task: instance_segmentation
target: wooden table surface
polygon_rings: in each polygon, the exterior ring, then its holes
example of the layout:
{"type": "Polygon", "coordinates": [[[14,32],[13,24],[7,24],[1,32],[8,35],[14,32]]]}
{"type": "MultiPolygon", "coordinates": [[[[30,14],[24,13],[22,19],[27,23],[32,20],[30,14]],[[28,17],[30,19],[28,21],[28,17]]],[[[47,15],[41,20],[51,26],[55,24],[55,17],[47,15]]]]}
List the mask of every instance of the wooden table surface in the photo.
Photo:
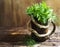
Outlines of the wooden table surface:
{"type": "MultiPolygon", "coordinates": [[[[23,37],[25,36],[21,33],[20,35],[13,35],[15,34],[11,35],[5,35],[4,37],[0,38],[0,47],[29,47],[23,44],[24,42],[23,43],[21,42],[25,39],[23,37]]],[[[52,46],[57,47],[59,47],[60,43],[60,27],[58,26],[57,26],[55,31],[50,37],[50,39],[49,39],[44,42],[33,45],[33,47],[54,47],[52,46]]],[[[28,32],[25,28],[25,33],[24,31],[25,35],[29,33],[28,32]]],[[[23,29],[22,28],[22,30],[23,30],[23,29]]],[[[0,31],[0,33],[1,33],[1,32],[0,31]]],[[[19,32],[18,31],[18,33],[19,33],[19,32]]],[[[0,36],[1,36],[1,35],[0,34],[0,36]]]]}

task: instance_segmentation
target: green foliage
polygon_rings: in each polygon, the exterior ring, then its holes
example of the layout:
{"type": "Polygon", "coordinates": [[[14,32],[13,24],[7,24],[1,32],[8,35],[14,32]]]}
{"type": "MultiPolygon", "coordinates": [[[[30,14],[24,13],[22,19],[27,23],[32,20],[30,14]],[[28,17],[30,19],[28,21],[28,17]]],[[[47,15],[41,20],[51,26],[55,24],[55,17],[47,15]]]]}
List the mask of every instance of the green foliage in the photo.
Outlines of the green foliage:
{"type": "Polygon", "coordinates": [[[29,46],[31,46],[37,43],[35,41],[31,36],[25,36],[25,44],[29,46]]]}
{"type": "Polygon", "coordinates": [[[46,4],[43,0],[42,2],[34,4],[28,7],[27,6],[26,12],[29,16],[34,15],[32,16],[38,19],[36,20],[45,24],[50,17],[52,21],[55,17],[55,16],[52,9],[48,6],[46,4]]]}

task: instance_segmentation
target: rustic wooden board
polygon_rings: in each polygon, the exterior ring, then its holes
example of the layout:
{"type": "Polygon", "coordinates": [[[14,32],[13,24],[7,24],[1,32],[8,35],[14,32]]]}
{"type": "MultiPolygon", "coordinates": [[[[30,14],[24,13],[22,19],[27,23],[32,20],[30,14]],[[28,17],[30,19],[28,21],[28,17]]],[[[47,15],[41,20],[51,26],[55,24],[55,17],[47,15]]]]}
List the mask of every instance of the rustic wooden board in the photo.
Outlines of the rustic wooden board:
{"type": "Polygon", "coordinates": [[[29,19],[30,18],[26,15],[25,10],[27,6],[32,5],[32,4],[40,1],[41,0],[35,0],[37,1],[33,0],[27,0],[29,1],[25,0],[0,0],[0,27],[3,26],[3,27],[7,27],[14,26],[12,27],[18,26],[22,26],[26,25],[26,24],[29,19]]]}
{"type": "MultiPolygon", "coordinates": [[[[25,34],[26,33],[25,35],[21,34],[20,35],[8,35],[4,37],[2,40],[4,40],[0,42],[0,45],[2,47],[4,46],[4,47],[13,47],[14,46],[14,47],[28,47],[26,45],[24,45],[24,41],[23,40],[24,40],[24,36],[29,33],[28,32],[30,33],[29,31],[26,30],[25,34]],[[22,42],[23,42],[23,43],[22,42]]],[[[44,46],[55,46],[56,47],[60,45],[60,27],[59,26],[56,27],[56,30],[54,34],[51,35],[50,37],[51,38],[45,41],[46,42],[38,43],[39,44],[33,45],[33,46],[37,46],[38,47],[39,46],[40,47],[41,46],[42,47],[43,46],[44,47],[44,46]]],[[[22,32],[23,33],[23,32],[22,32]]]]}

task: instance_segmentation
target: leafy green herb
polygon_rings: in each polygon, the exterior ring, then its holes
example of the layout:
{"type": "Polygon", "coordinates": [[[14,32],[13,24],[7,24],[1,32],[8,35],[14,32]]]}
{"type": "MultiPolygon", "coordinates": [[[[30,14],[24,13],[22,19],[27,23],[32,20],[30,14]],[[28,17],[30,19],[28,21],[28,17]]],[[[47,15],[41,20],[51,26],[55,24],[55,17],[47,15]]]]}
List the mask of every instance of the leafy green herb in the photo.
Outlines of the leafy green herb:
{"type": "Polygon", "coordinates": [[[46,4],[43,0],[42,2],[34,4],[28,7],[27,6],[26,12],[29,16],[34,15],[32,16],[38,19],[36,20],[45,24],[47,21],[47,20],[51,18],[51,20],[54,20],[55,16],[52,9],[48,6],[46,4]]]}
{"type": "Polygon", "coordinates": [[[30,36],[25,36],[25,44],[31,46],[35,44],[36,44],[35,40],[30,36]]]}

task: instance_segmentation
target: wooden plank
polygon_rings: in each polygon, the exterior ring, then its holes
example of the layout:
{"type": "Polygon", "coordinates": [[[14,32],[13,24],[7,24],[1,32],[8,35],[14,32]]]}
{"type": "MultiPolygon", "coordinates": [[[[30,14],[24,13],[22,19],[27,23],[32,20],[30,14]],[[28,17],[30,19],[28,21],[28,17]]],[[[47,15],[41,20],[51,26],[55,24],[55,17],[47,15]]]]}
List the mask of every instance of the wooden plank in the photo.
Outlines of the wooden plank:
{"type": "MultiPolygon", "coordinates": [[[[26,34],[27,35],[29,33],[26,29],[24,33],[27,33],[24,35],[25,34],[22,34],[18,35],[20,34],[14,35],[6,35],[5,38],[4,36],[2,40],[3,40],[0,44],[0,45],[3,44],[4,46],[5,42],[7,42],[7,44],[6,45],[11,43],[9,42],[13,42],[10,44],[15,44],[11,46],[19,47],[22,46],[22,47],[26,47],[28,46],[24,45],[24,38],[26,34]],[[2,43],[3,41],[4,43],[2,43]]],[[[60,27],[56,27],[56,31],[50,36],[50,39],[48,39],[44,42],[33,45],[34,46],[60,46],[60,34],[59,30],[60,32],[60,27]]],[[[24,32],[19,32],[22,33],[24,32]]],[[[22,30],[23,30],[23,29],[22,28],[22,30]]],[[[0,38],[0,40],[1,40],[1,39],[0,38]]]]}

